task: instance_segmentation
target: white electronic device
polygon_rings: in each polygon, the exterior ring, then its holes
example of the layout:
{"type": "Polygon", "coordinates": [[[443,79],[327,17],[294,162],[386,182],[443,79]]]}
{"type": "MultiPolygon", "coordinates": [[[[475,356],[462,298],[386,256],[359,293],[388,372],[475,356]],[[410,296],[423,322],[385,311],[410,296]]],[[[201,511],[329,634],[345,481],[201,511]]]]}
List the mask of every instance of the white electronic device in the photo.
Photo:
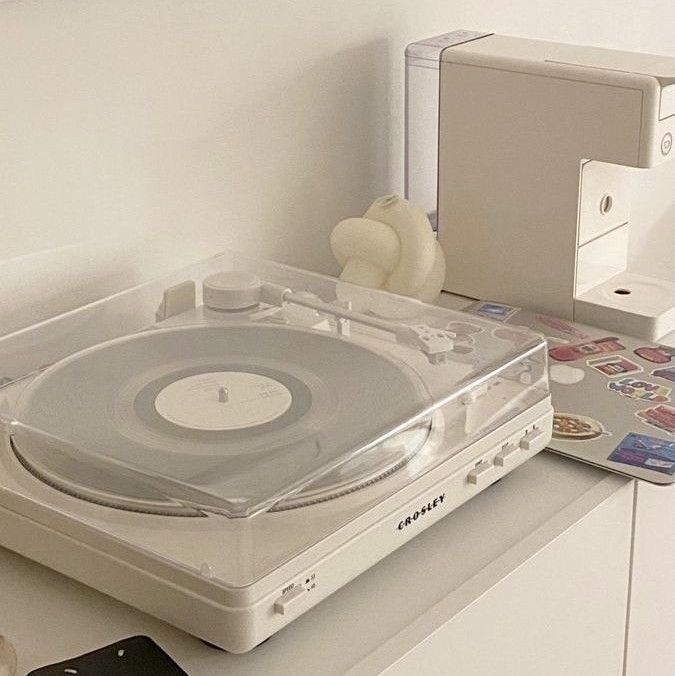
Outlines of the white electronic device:
{"type": "MultiPolygon", "coordinates": [[[[672,146],[675,129],[675,58],[463,31],[457,31],[409,45],[407,52],[407,197],[429,210],[437,210],[439,240],[447,258],[446,290],[474,298],[491,299],[653,340],[675,330],[675,274],[672,263],[674,225],[663,218],[653,226],[648,239],[665,243],[650,256],[653,264],[647,273],[633,265],[631,251],[646,245],[632,235],[631,206],[633,191],[647,168],[654,171],[675,156],[672,146]],[[656,239],[656,228],[666,233],[656,239]]],[[[672,188],[659,212],[672,207],[672,188]]]]}
{"type": "Polygon", "coordinates": [[[0,338],[0,544],[143,610],[231,652],[246,652],[547,445],[552,431],[546,345],[542,336],[525,329],[505,329],[497,323],[378,291],[358,289],[361,311],[349,309],[350,284],[228,252],[166,276],[0,338]]]}

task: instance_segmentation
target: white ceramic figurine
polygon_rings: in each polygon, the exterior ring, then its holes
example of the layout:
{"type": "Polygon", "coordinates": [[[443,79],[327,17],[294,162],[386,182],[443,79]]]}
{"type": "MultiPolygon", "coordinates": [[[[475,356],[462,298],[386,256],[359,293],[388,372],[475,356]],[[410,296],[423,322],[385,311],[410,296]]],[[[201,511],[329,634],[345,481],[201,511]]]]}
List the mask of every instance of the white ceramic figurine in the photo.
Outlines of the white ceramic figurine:
{"type": "Polygon", "coordinates": [[[349,218],[342,221],[333,229],[330,241],[332,251],[342,268],[341,280],[362,286],[382,289],[428,302],[434,302],[440,293],[445,276],[445,258],[427,217],[422,210],[410,204],[407,200],[395,195],[388,195],[376,199],[362,218],[349,218]]]}

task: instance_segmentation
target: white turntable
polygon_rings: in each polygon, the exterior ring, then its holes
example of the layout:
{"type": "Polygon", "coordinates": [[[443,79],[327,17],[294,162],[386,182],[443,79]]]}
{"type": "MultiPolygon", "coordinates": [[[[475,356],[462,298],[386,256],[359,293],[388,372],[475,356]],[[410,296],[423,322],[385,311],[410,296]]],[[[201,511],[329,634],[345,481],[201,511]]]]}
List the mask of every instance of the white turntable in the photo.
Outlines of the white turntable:
{"type": "Polygon", "coordinates": [[[0,543],[232,652],[247,651],[543,448],[550,439],[552,420],[544,338],[524,329],[504,329],[497,323],[267,262],[226,253],[0,339],[0,543]]]}

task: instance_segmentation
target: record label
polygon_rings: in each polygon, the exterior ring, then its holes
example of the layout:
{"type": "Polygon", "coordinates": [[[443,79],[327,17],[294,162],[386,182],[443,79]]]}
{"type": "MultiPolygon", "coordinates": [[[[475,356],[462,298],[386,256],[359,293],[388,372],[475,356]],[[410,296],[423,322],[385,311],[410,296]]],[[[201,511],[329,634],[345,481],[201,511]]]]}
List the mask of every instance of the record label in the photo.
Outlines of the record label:
{"type": "Polygon", "coordinates": [[[185,428],[200,430],[220,431],[244,429],[270,422],[280,417],[291,407],[292,393],[281,383],[269,377],[254,373],[237,371],[219,371],[196,374],[174,381],[160,391],[155,400],[155,407],[158,414],[170,422],[185,428]]]}

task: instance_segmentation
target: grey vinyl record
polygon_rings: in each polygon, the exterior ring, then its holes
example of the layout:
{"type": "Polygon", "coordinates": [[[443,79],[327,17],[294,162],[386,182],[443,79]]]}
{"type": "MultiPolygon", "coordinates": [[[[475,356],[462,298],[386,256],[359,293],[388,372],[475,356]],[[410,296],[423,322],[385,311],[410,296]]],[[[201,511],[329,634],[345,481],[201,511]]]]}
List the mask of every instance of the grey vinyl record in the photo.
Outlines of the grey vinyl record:
{"type": "MultiPolygon", "coordinates": [[[[77,353],[47,369],[24,391],[16,410],[20,427],[13,441],[21,461],[40,478],[68,492],[114,506],[143,509],[142,504],[159,507],[146,510],[164,513],[169,502],[218,509],[232,515],[245,515],[275,503],[284,495],[296,493],[314,477],[326,476],[357,451],[421,410],[429,398],[421,381],[410,368],[364,346],[328,333],[283,326],[241,323],[222,326],[196,326],[154,330],[114,340],[77,353]]],[[[405,445],[382,454],[383,474],[404,462],[411,452],[405,445]]],[[[377,475],[377,463],[365,463],[370,478],[377,475]]],[[[343,487],[352,480],[341,471],[339,484],[343,487]]]]}

